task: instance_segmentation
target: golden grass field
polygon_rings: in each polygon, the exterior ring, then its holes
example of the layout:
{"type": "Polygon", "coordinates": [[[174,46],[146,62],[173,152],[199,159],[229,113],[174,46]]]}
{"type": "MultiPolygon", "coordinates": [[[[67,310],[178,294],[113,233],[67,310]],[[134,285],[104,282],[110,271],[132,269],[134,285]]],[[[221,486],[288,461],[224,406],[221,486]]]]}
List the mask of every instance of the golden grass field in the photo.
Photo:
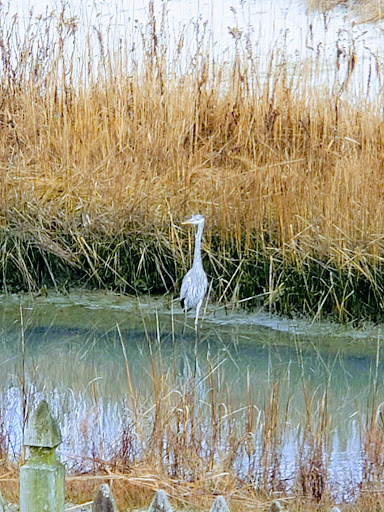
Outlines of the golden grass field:
{"type": "MultiPolygon", "coordinates": [[[[384,116],[382,92],[372,101],[351,98],[347,91],[356,71],[354,50],[335,59],[334,83],[320,84],[315,73],[324,63],[293,67],[283,57],[269,56],[267,74],[245,39],[234,32],[234,61],[220,62],[213,58],[201,28],[195,27],[197,44],[191,57],[180,33],[176,54],[169,61],[165,21],[155,17],[150,2],[148,22],[142,27],[141,58],[125,44],[116,49],[97,31],[98,62],[90,42],[81,49],[82,60],[75,59],[79,30],[77,20],[63,12],[30,21],[22,38],[18,19],[10,18],[1,3],[0,48],[0,287],[5,291],[69,290],[72,286],[109,288],[133,294],[177,292],[180,280],[191,262],[193,236],[179,225],[186,215],[199,212],[206,216],[204,264],[212,281],[211,299],[219,303],[265,308],[272,312],[306,315],[317,321],[327,314],[344,323],[382,320],[384,280],[384,116]],[[343,63],[346,74],[336,72],[343,63]]],[[[272,386],[259,417],[264,439],[259,487],[250,480],[239,481],[231,471],[231,456],[240,445],[254,453],[248,434],[255,428],[256,417],[248,411],[242,432],[233,431],[232,443],[223,467],[198,459],[196,447],[186,435],[195,405],[193,388],[172,394],[163,375],[154,375],[154,400],[156,415],[148,442],[153,448],[140,463],[127,469],[127,452],[114,461],[95,461],[96,474],[69,477],[67,490],[76,502],[90,498],[99,476],[105,474],[122,506],[148,504],[155,488],[164,487],[177,503],[207,508],[209,500],[219,492],[229,498],[233,511],[248,508],[266,510],[273,497],[285,496],[276,474],[269,472],[279,460],[285,410],[279,407],[279,385],[272,386]],[[164,436],[172,436],[178,434],[168,447],[176,463],[173,477],[164,466],[161,451],[164,436]],[[194,481],[183,478],[188,470],[196,472],[194,481]]],[[[326,449],[331,427],[326,391],[313,399],[302,384],[306,411],[302,426],[303,445],[295,490],[285,502],[289,510],[327,510],[333,503],[327,483],[326,449]]],[[[364,460],[362,493],[357,503],[344,505],[344,510],[384,510],[380,492],[384,447],[381,411],[375,388],[367,419],[360,422],[364,460]]],[[[218,417],[222,399],[212,376],[208,425],[214,453],[221,435],[218,417]]],[[[17,496],[17,469],[6,460],[1,466],[2,488],[12,500],[17,496]]],[[[196,444],[206,435],[195,425],[196,444]]],[[[129,449],[129,430],[120,443],[129,449]]],[[[378,62],[376,76],[384,78],[378,62]]]]}
{"type": "Polygon", "coordinates": [[[316,319],[329,312],[343,321],[381,318],[383,278],[383,161],[384,157],[382,96],[373,102],[349,100],[345,93],[355,70],[355,54],[346,55],[348,74],[329,86],[311,86],[314,70],[299,67],[295,70],[271,56],[269,72],[262,81],[258,73],[258,60],[245,44],[231,63],[220,63],[211,58],[203,37],[184,73],[177,73],[184,50],[181,36],[175,60],[169,65],[163,26],[151,11],[141,41],[145,52],[141,62],[136,62],[125,47],[117,54],[99,35],[100,62],[96,64],[85,46],[79,73],[72,54],[62,50],[76,41],[77,22],[63,12],[55,19],[31,20],[22,46],[10,45],[18,31],[17,21],[3,24],[1,39],[2,69],[0,119],[0,210],[2,274],[1,283],[4,290],[36,289],[70,283],[81,276],[82,283],[123,289],[128,292],[171,290],[187,267],[185,237],[179,222],[188,214],[200,212],[206,216],[205,258],[217,300],[263,305],[277,312],[308,314],[316,319]],[[51,42],[47,39],[48,26],[55,25],[51,42]],[[129,238],[130,252],[123,244],[129,238]]]}
{"type": "MultiPolygon", "coordinates": [[[[353,51],[336,58],[334,84],[316,83],[316,70],[322,63],[294,68],[282,57],[269,56],[268,74],[262,74],[258,55],[234,33],[235,60],[221,63],[210,56],[209,45],[196,25],[196,52],[189,58],[181,33],[176,53],[170,63],[167,47],[166,23],[156,18],[149,3],[149,19],[142,29],[141,60],[124,44],[116,50],[97,32],[99,59],[96,63],[90,43],[83,48],[80,64],[68,48],[77,47],[78,24],[67,12],[30,20],[24,37],[18,38],[20,26],[1,5],[0,48],[1,64],[0,87],[0,285],[4,291],[54,289],[67,291],[71,286],[111,288],[129,293],[177,293],[180,279],[190,264],[193,236],[179,226],[186,215],[199,212],[206,216],[204,264],[212,281],[211,297],[215,302],[260,306],[273,312],[306,315],[317,320],[328,314],[345,323],[382,319],[384,279],[384,149],[383,96],[355,101],[346,93],[355,72],[356,56],[353,51]],[[336,73],[342,59],[347,68],[346,75],[336,73]]],[[[272,387],[263,412],[264,466],[261,489],[256,491],[252,481],[240,484],[229,470],[231,451],[222,469],[196,459],[196,449],[184,435],[194,406],[193,393],[180,394],[175,406],[161,377],[154,378],[154,397],[157,408],[172,415],[155,417],[149,456],[127,476],[123,453],[112,468],[101,461],[97,471],[107,472],[122,503],[143,503],[157,486],[163,486],[178,500],[204,507],[212,489],[232,498],[233,510],[246,507],[265,509],[280,491],[268,472],[279,456],[283,419],[277,407],[278,385],[272,387]],[[159,455],[164,435],[171,435],[175,427],[181,428],[171,455],[178,461],[174,478],[165,471],[159,455]],[[191,468],[199,474],[196,482],[182,481],[182,472],[191,468]],[[206,497],[198,496],[204,480],[206,497]]],[[[307,414],[303,422],[304,440],[313,451],[301,460],[294,503],[296,508],[323,510],[331,504],[323,463],[329,427],[325,393],[313,411],[310,397],[306,397],[307,414]]],[[[361,427],[366,467],[364,492],[354,510],[383,510],[374,487],[382,479],[383,441],[380,408],[373,402],[372,415],[361,427]]],[[[73,497],[83,499],[94,485],[86,476],[67,481],[73,497]]],[[[210,426],[213,444],[219,434],[216,416],[219,401],[212,391],[210,426]]],[[[240,437],[234,434],[233,449],[240,442],[252,452],[246,433],[254,428],[255,418],[250,416],[240,437]]],[[[15,484],[18,475],[4,463],[2,481],[15,484]]],[[[379,63],[376,73],[383,78],[379,63]]]]}
{"type": "Polygon", "coordinates": [[[206,216],[205,264],[213,283],[213,300],[264,306],[275,312],[306,314],[317,319],[328,313],[345,322],[381,319],[383,308],[383,162],[384,157],[382,96],[370,102],[361,97],[356,103],[345,93],[355,71],[355,53],[337,57],[334,68],[347,63],[347,75],[335,75],[335,84],[313,85],[316,66],[293,69],[284,59],[271,55],[268,74],[261,79],[258,56],[234,33],[235,61],[220,63],[211,56],[201,28],[195,28],[198,46],[188,62],[181,34],[174,61],[168,62],[166,25],[150,11],[146,26],[142,28],[142,59],[138,62],[124,45],[116,52],[98,31],[99,61],[95,63],[90,48],[85,45],[80,65],[68,49],[76,46],[77,21],[63,12],[54,17],[31,19],[22,43],[16,45],[19,21],[8,19],[3,5],[4,22],[0,42],[2,60],[0,122],[0,189],[1,287],[7,291],[14,290],[67,287],[80,280],[81,285],[108,287],[134,293],[177,289],[179,279],[188,266],[186,236],[179,223],[188,214],[199,212],[206,216]],[[184,62],[184,73],[177,72],[184,62]]]}

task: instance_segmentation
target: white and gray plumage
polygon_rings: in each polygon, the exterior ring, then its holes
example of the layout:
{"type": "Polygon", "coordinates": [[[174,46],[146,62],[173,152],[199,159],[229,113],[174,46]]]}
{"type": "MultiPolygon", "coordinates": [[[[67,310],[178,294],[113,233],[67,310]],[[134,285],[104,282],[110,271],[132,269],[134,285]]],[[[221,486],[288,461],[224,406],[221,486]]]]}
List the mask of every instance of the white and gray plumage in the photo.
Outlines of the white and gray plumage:
{"type": "Polygon", "coordinates": [[[201,250],[201,242],[205,219],[202,215],[198,214],[193,216],[181,224],[187,224],[196,225],[197,229],[195,237],[195,241],[194,258],[192,268],[188,271],[183,280],[182,283],[180,295],[181,306],[187,311],[196,307],[195,324],[195,329],[197,330],[199,312],[205,295],[207,290],[208,282],[207,277],[202,265],[201,250]]]}

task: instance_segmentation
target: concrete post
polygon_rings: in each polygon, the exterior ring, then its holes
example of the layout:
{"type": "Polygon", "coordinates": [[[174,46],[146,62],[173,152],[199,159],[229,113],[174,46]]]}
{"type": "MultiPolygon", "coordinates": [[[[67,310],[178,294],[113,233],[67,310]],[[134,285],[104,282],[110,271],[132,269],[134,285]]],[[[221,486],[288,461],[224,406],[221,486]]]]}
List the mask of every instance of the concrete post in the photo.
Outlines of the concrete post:
{"type": "Polygon", "coordinates": [[[20,512],[64,512],[64,503],[65,491],[64,487],[65,473],[64,466],[56,460],[55,450],[62,440],[59,428],[51,413],[47,402],[43,400],[28,421],[26,426],[24,438],[24,445],[29,448],[29,456],[27,461],[20,469],[20,512]]]}
{"type": "Polygon", "coordinates": [[[226,501],[223,496],[218,496],[215,500],[210,510],[210,512],[230,512],[228,507],[226,501]]]}
{"type": "Polygon", "coordinates": [[[273,501],[268,511],[269,512],[284,512],[284,508],[283,507],[279,501],[275,500],[276,501],[273,501]]]}
{"type": "Polygon", "coordinates": [[[158,490],[155,495],[149,508],[148,512],[172,512],[173,510],[169,502],[167,495],[164,490],[158,490]]]}
{"type": "Polygon", "coordinates": [[[118,510],[113,497],[110,487],[106,484],[101,484],[96,494],[92,507],[92,512],[118,512],[118,510]]]}
{"type": "Polygon", "coordinates": [[[2,496],[0,492],[0,512],[5,512],[6,510],[6,505],[5,501],[2,496]]]}

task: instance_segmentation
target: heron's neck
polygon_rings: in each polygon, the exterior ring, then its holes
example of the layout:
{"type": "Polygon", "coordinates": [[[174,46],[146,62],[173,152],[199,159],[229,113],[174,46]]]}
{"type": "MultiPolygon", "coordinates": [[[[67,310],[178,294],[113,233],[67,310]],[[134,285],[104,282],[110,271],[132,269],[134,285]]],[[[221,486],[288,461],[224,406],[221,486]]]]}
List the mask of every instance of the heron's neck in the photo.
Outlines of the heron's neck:
{"type": "Polygon", "coordinates": [[[198,226],[198,229],[195,236],[194,260],[193,265],[202,265],[201,250],[202,235],[204,226],[204,222],[198,226]]]}

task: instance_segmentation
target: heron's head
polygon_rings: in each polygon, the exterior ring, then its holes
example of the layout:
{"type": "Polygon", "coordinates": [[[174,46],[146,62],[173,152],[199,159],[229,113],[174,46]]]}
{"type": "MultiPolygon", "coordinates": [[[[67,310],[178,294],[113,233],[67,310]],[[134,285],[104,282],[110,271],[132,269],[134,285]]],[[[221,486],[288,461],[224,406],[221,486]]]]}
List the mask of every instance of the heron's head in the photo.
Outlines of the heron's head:
{"type": "Polygon", "coordinates": [[[203,224],[205,220],[204,216],[200,214],[195,214],[197,215],[194,215],[189,219],[181,223],[184,225],[186,224],[193,225],[199,225],[203,224]]]}

